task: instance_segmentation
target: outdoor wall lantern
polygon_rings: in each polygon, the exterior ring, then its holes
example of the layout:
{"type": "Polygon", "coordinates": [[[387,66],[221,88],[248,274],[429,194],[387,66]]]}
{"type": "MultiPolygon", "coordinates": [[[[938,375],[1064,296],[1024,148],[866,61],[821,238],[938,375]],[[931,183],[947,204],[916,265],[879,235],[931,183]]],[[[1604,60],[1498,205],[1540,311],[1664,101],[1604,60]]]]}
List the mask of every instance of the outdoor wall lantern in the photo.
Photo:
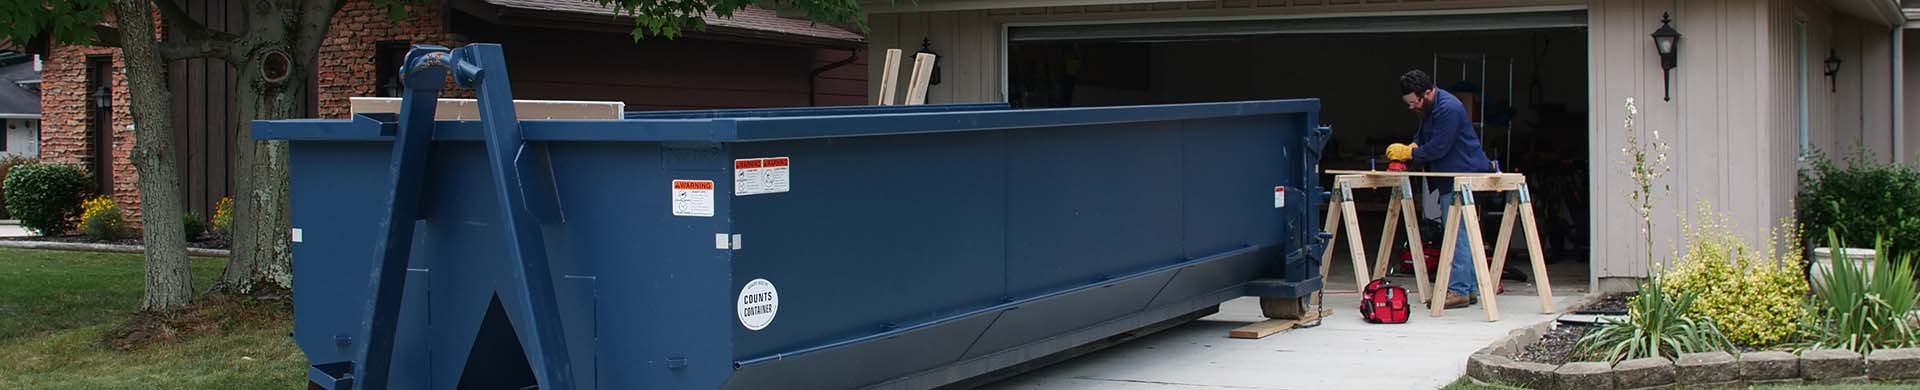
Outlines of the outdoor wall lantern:
{"type": "Polygon", "coordinates": [[[1842,61],[1837,56],[1837,51],[1830,49],[1830,55],[1824,60],[1825,70],[1824,75],[1829,79],[1830,87],[1830,92],[1837,92],[1837,85],[1836,76],[1842,61]]]}
{"type": "Polygon", "coordinates": [[[936,56],[934,62],[929,79],[928,85],[939,85],[941,82],[941,69],[939,65],[940,59],[938,53],[932,50],[930,44],[930,38],[923,38],[923,42],[922,46],[915,54],[930,54],[936,56]]]}
{"type": "Polygon", "coordinates": [[[1663,13],[1661,26],[1651,34],[1657,52],[1660,58],[1663,75],[1663,86],[1665,90],[1665,101],[1671,101],[1670,84],[1670,73],[1677,65],[1677,49],[1681,34],[1671,26],[1670,14],[1663,13]]]}

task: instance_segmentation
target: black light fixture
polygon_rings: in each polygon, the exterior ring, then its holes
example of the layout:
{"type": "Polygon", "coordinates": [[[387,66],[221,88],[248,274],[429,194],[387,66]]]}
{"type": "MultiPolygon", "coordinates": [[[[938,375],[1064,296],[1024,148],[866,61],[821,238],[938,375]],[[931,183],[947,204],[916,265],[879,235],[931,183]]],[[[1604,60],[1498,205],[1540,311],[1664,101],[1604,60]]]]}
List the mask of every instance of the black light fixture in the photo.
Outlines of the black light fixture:
{"type": "Polygon", "coordinates": [[[923,37],[923,42],[922,46],[915,54],[921,53],[934,55],[935,58],[929,79],[928,85],[939,85],[941,82],[941,70],[939,64],[939,60],[938,53],[932,50],[930,44],[930,38],[923,37]]]}
{"type": "Polygon", "coordinates": [[[1659,55],[1663,72],[1663,85],[1666,91],[1665,101],[1671,101],[1670,84],[1670,71],[1677,67],[1678,42],[1682,35],[1671,26],[1670,14],[1663,13],[1660,27],[1651,34],[1656,50],[1659,55]]]}
{"type": "Polygon", "coordinates": [[[1825,70],[1824,75],[1829,79],[1830,87],[1830,92],[1837,92],[1837,85],[1836,76],[1842,61],[1837,56],[1837,51],[1830,49],[1830,55],[1824,60],[1825,70]]]}

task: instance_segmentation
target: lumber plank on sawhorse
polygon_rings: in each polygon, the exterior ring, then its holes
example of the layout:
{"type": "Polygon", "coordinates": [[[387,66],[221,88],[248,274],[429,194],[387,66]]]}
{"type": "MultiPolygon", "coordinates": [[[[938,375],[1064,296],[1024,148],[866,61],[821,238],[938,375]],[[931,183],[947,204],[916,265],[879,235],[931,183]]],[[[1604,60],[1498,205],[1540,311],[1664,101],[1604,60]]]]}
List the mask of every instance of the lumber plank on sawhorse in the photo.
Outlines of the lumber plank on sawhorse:
{"type": "Polygon", "coordinates": [[[1331,309],[1323,309],[1318,311],[1311,311],[1307,313],[1300,319],[1271,319],[1233,329],[1229,333],[1229,338],[1246,339],[1259,339],[1291,329],[1301,323],[1311,322],[1331,314],[1331,309]]]}

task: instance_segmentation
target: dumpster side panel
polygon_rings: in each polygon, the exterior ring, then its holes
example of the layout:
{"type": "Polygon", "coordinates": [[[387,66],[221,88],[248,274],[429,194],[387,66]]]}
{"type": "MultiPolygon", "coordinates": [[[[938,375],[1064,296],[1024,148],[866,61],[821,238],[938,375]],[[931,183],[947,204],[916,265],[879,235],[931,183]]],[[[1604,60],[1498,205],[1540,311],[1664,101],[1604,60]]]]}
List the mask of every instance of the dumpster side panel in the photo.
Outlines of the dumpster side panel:
{"type": "MultiPolygon", "coordinates": [[[[749,280],[765,278],[778,287],[779,311],[770,326],[756,331],[734,323],[735,358],[743,360],[858,337],[941,318],[1003,302],[1004,294],[1005,185],[1004,132],[968,132],[943,134],[841,138],[731,144],[736,158],[790,157],[790,192],[733,197],[735,221],[744,241],[735,258],[734,291],[749,280]]],[[[954,345],[926,346],[930,350],[951,350],[954,359],[970,338],[936,340],[954,345]]],[[[872,369],[910,363],[910,359],[876,362],[872,369]]]]}
{"type": "MultiPolygon", "coordinates": [[[[368,293],[366,281],[372,265],[373,250],[369,244],[381,233],[370,228],[379,220],[385,192],[387,163],[392,144],[383,142],[301,142],[290,145],[290,189],[295,198],[291,212],[291,225],[298,233],[293,243],[294,301],[295,310],[294,339],[312,363],[342,362],[356,359],[361,345],[359,332],[368,293]]],[[[392,388],[430,388],[428,321],[429,261],[422,248],[416,247],[409,263],[394,350],[394,372],[389,383],[392,388]]]]}
{"type": "MultiPolygon", "coordinates": [[[[1148,122],[1113,125],[1031,129],[1019,130],[1009,144],[1009,186],[1008,223],[1008,289],[1015,297],[1027,297],[1182,261],[1181,202],[1182,191],[1181,130],[1184,122],[1148,122]]],[[[1128,302],[1136,307],[1146,302],[1128,302]]]]}
{"type": "Polygon", "coordinates": [[[570,300],[562,289],[562,307],[592,308],[596,313],[599,389],[686,389],[717,388],[733,369],[729,328],[740,326],[732,314],[735,289],[728,288],[729,250],[716,249],[715,234],[727,233],[727,196],[716,196],[716,217],[674,216],[671,209],[672,180],[712,180],[717,194],[730,193],[722,151],[712,144],[669,148],[657,143],[555,143],[549,143],[555,180],[567,220],[563,227],[549,227],[548,243],[556,258],[588,259],[595,289],[593,300],[570,300]]]}
{"type": "Polygon", "coordinates": [[[766,278],[780,285],[780,311],[772,327],[756,331],[735,325],[736,358],[747,362],[728,387],[749,388],[773,379],[819,387],[862,386],[1025,345],[1164,305],[1219,294],[1276,267],[1285,251],[1286,215],[1276,204],[1274,187],[1299,184],[1288,173],[1309,116],[1293,113],[1211,119],[1011,129],[993,131],[733,143],[734,158],[791,157],[791,192],[735,196],[735,221],[746,242],[735,254],[734,289],[747,279],[766,278]],[[947,335],[924,341],[912,358],[898,356],[884,345],[929,334],[947,335]],[[862,362],[854,372],[835,372],[824,360],[862,362]],[[974,319],[991,318],[981,330],[974,319]]]}
{"type": "MultiPolygon", "coordinates": [[[[1292,171],[1299,141],[1299,128],[1295,126],[1276,126],[1288,118],[1284,116],[1257,116],[1185,121],[1182,188],[1189,188],[1182,200],[1184,256],[1190,258],[1206,256],[1246,246],[1274,245],[1283,242],[1282,209],[1275,206],[1274,186],[1295,187],[1300,178],[1285,174],[1292,171]]],[[[1292,207],[1306,207],[1297,203],[1292,207]]]]}

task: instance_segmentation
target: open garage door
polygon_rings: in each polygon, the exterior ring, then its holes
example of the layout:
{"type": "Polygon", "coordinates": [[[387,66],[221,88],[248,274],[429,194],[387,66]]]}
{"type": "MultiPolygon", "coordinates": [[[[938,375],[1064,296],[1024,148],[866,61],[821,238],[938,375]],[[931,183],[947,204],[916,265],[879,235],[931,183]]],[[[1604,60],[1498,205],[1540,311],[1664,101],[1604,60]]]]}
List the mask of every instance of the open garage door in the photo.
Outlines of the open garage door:
{"type": "MultiPolygon", "coordinates": [[[[1535,208],[1557,286],[1576,287],[1587,285],[1591,199],[1588,180],[1592,160],[1588,154],[1588,36],[1585,10],[1560,10],[1544,12],[1354,16],[1283,19],[1009,26],[1005,74],[1009,103],[1019,107],[1071,107],[1210,102],[1312,97],[1322,100],[1320,120],[1335,127],[1321,164],[1324,169],[1368,169],[1373,162],[1385,167],[1381,153],[1387,144],[1411,142],[1419,120],[1399,98],[1397,78],[1406,71],[1419,68],[1433,75],[1437,86],[1454,94],[1466,105],[1486,153],[1507,171],[1527,174],[1535,196],[1535,208]]],[[[1386,192],[1355,194],[1379,199],[1360,201],[1365,240],[1377,240],[1386,192]]],[[[1438,205],[1432,194],[1422,197],[1433,204],[1421,208],[1431,230],[1424,238],[1440,239],[1438,205]]],[[[1483,226],[1499,226],[1498,213],[1488,212],[1483,226]]],[[[1528,269],[1511,269],[1505,275],[1529,275],[1528,269]]],[[[1378,243],[1368,242],[1366,252],[1376,252],[1378,243]]],[[[1352,280],[1350,276],[1334,276],[1330,281],[1352,280]]],[[[1336,265],[1335,274],[1349,272],[1336,265]]]]}

